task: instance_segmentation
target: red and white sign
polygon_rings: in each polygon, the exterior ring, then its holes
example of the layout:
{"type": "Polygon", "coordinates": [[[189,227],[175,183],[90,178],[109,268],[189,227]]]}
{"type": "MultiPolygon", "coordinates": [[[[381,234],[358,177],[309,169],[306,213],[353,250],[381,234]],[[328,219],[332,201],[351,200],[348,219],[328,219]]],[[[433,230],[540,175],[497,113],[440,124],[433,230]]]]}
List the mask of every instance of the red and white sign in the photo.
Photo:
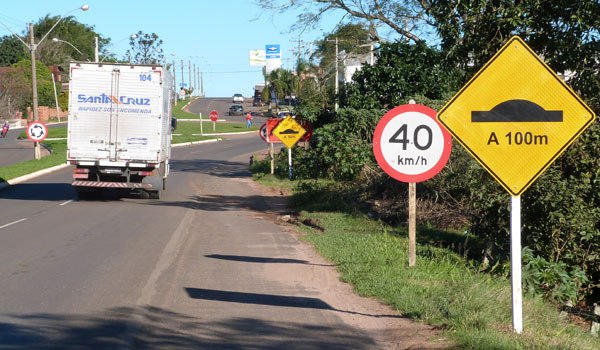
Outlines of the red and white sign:
{"type": "Polygon", "coordinates": [[[266,124],[267,124],[266,132],[268,136],[267,138],[268,142],[275,143],[282,143],[282,142],[277,136],[273,134],[273,131],[279,124],[283,119],[275,118],[277,119],[268,119],[266,124]]]}
{"type": "Polygon", "coordinates": [[[399,181],[410,183],[422,182],[433,177],[444,167],[448,160],[451,152],[452,142],[450,134],[436,121],[436,111],[426,106],[415,104],[409,104],[396,107],[385,114],[376,127],[373,139],[373,150],[376,159],[381,168],[389,175],[399,181]]]}
{"type": "Polygon", "coordinates": [[[214,122],[216,122],[217,121],[219,116],[217,111],[216,110],[212,110],[209,115],[210,116],[210,120],[214,122]]]}
{"type": "Polygon", "coordinates": [[[40,142],[44,140],[47,136],[48,132],[48,130],[45,124],[41,122],[37,121],[36,121],[29,124],[27,130],[27,135],[30,140],[34,142],[40,142]]]}

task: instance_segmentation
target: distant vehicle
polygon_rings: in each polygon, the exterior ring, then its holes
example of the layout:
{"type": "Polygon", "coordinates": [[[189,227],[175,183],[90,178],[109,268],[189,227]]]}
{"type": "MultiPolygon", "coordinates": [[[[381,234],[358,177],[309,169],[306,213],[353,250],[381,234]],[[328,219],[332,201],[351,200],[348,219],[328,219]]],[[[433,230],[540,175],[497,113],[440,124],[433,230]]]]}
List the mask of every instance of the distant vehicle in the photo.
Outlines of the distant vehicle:
{"type": "Polygon", "coordinates": [[[232,116],[235,115],[243,115],[244,111],[243,106],[238,104],[233,104],[229,109],[228,115],[232,116]]]}
{"type": "Polygon", "coordinates": [[[284,119],[290,116],[295,119],[295,114],[294,116],[293,112],[287,111],[281,111],[278,116],[278,118],[284,119]]]}
{"type": "Polygon", "coordinates": [[[253,106],[263,106],[263,103],[260,97],[255,97],[253,100],[253,106]]]}
{"type": "Polygon", "coordinates": [[[233,100],[232,98],[233,103],[242,103],[244,102],[244,98],[242,94],[237,93],[233,95],[233,100]]]}

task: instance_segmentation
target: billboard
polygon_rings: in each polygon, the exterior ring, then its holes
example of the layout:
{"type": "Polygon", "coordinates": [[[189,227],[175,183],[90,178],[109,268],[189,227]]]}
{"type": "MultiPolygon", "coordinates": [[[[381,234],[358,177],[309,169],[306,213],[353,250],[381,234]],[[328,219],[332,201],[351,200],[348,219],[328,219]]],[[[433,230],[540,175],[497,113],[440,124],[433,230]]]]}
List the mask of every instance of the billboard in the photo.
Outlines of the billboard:
{"type": "Polygon", "coordinates": [[[266,50],[250,50],[249,53],[249,65],[252,66],[266,66],[266,50]]]}
{"type": "Polygon", "coordinates": [[[280,44],[271,44],[269,45],[265,45],[266,63],[266,72],[267,74],[274,70],[282,67],[281,53],[280,44]]]}

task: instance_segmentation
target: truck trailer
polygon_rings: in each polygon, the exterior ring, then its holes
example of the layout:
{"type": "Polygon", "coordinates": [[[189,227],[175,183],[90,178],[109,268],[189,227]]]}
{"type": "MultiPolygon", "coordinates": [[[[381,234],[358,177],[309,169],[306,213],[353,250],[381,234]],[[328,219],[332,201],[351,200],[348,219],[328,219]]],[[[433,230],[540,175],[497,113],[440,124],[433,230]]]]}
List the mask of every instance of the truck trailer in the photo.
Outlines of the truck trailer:
{"type": "Polygon", "coordinates": [[[112,64],[81,62],[70,63],[68,132],[67,143],[67,163],[76,166],[73,170],[73,185],[80,196],[99,195],[105,188],[119,188],[139,191],[142,196],[158,199],[162,190],[166,190],[166,182],[169,171],[169,162],[171,151],[172,130],[175,124],[171,116],[172,99],[174,95],[171,75],[164,67],[152,65],[112,64]]]}

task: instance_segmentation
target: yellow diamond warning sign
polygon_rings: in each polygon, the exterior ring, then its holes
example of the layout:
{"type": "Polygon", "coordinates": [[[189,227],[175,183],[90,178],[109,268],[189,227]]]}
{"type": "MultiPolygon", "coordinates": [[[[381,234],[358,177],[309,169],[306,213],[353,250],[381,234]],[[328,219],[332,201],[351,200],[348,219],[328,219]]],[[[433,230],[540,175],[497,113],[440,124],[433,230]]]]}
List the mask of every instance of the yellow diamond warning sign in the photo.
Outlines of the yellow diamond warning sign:
{"type": "Polygon", "coordinates": [[[594,113],[520,38],[515,36],[459,91],[437,115],[438,120],[492,175],[507,190],[514,196],[520,196],[548,167],[595,119],[594,113]]]}
{"type": "Polygon", "coordinates": [[[302,137],[307,132],[304,128],[291,117],[288,117],[279,123],[277,127],[273,130],[273,134],[279,138],[288,148],[292,148],[302,137]]]}

